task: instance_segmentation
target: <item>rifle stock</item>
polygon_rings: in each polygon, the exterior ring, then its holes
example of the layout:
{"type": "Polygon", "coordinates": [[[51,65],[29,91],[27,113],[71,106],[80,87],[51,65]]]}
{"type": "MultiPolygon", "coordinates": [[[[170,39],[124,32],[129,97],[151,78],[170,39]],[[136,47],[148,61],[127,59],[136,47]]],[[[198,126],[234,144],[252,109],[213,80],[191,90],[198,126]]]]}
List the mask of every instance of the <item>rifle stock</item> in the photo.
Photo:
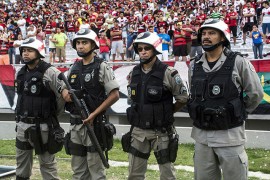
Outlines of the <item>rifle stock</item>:
{"type": "MultiPolygon", "coordinates": [[[[69,91],[71,95],[72,100],[77,108],[80,109],[81,115],[83,119],[86,119],[90,114],[90,112],[83,98],[79,100],[72,89],[67,79],[63,73],[60,73],[58,77],[58,79],[63,80],[69,91]]],[[[103,165],[107,168],[109,168],[109,164],[104,155],[101,147],[98,141],[92,126],[89,124],[83,124],[86,126],[88,134],[93,145],[97,151],[102,161],[103,165]]]]}

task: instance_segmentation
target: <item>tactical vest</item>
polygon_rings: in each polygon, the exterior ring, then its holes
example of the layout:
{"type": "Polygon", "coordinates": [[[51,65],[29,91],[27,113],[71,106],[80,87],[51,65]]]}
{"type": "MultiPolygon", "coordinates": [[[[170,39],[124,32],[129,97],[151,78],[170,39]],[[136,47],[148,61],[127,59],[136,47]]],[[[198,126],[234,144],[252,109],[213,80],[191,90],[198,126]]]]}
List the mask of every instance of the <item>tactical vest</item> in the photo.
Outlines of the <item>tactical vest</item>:
{"type": "Polygon", "coordinates": [[[156,129],[165,128],[173,124],[174,120],[173,113],[173,95],[169,90],[164,88],[163,82],[164,76],[167,66],[158,60],[157,60],[153,66],[152,70],[146,74],[142,71],[140,65],[135,66],[132,73],[131,81],[128,87],[128,92],[132,100],[132,105],[127,109],[127,113],[128,119],[131,125],[144,129],[156,129]]]}
{"type": "Polygon", "coordinates": [[[17,117],[24,118],[38,118],[41,120],[46,120],[52,116],[56,114],[56,108],[57,104],[54,92],[50,88],[48,82],[43,83],[43,77],[45,72],[51,65],[41,60],[38,65],[35,69],[28,72],[27,70],[27,66],[22,67],[17,76],[17,80],[15,80],[15,87],[18,94],[18,98],[17,102],[16,111],[17,117]]]}
{"type": "Polygon", "coordinates": [[[243,99],[243,92],[239,93],[238,89],[232,80],[232,74],[235,62],[236,57],[239,53],[229,51],[226,59],[224,63],[221,68],[217,71],[208,73],[204,71],[202,66],[202,62],[196,63],[200,58],[195,59],[192,79],[191,84],[191,97],[188,103],[188,109],[190,116],[193,120],[193,125],[201,129],[208,130],[225,130],[236,127],[241,126],[246,118],[246,113],[244,104],[243,99]]]}
{"type": "MultiPolygon", "coordinates": [[[[68,80],[72,88],[72,89],[76,90],[76,94],[79,99],[84,98],[85,101],[90,111],[93,112],[106,98],[105,90],[104,88],[99,81],[99,75],[100,65],[103,61],[102,59],[95,57],[94,58],[94,62],[87,65],[83,65],[81,60],[77,62],[72,66],[68,80]]],[[[70,112],[71,114],[76,115],[80,115],[80,110],[77,110],[73,102],[66,104],[66,110],[70,112]]]]}

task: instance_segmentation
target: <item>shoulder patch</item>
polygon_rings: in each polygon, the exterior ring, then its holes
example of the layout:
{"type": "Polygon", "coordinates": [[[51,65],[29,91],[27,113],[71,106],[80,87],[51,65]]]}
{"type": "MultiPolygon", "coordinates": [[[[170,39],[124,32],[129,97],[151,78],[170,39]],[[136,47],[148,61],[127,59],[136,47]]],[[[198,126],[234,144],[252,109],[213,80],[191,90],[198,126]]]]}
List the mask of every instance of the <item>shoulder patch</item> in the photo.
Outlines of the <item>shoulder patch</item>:
{"type": "Polygon", "coordinates": [[[175,78],[175,82],[178,86],[179,85],[182,83],[182,80],[179,74],[177,74],[176,76],[175,74],[174,80],[175,78]]]}

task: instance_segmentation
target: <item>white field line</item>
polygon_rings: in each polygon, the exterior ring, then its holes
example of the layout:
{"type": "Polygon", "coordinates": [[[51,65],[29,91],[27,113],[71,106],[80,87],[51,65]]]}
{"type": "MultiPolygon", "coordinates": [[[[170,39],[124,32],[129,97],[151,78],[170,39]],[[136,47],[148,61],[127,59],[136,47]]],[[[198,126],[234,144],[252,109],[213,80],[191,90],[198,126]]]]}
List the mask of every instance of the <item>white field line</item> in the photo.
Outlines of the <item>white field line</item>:
{"type": "MultiPolygon", "coordinates": [[[[261,172],[255,172],[249,171],[249,177],[254,177],[258,178],[262,180],[270,180],[270,174],[265,174],[261,172]]],[[[110,160],[109,162],[110,166],[117,167],[128,167],[128,162],[122,162],[114,161],[110,160]]],[[[173,167],[178,170],[182,170],[190,172],[194,172],[194,167],[190,166],[187,166],[177,165],[173,167]]],[[[148,165],[148,169],[155,170],[159,170],[159,169],[158,165],[148,165]]]]}

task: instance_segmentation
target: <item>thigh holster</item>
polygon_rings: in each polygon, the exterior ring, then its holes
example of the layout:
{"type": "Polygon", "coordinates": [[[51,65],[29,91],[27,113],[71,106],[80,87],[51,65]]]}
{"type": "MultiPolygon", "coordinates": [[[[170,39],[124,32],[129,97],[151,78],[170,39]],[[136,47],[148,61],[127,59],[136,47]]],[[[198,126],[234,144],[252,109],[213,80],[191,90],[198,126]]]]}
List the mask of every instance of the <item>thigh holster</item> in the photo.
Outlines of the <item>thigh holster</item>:
{"type": "Polygon", "coordinates": [[[70,133],[67,133],[65,139],[65,143],[64,143],[66,154],[79,156],[83,156],[82,157],[87,155],[87,152],[94,153],[92,152],[96,152],[96,150],[94,146],[84,146],[80,144],[74,143],[70,140],[70,133]]]}
{"type": "Polygon", "coordinates": [[[33,148],[29,142],[25,142],[21,141],[20,140],[16,138],[16,147],[21,150],[32,150],[33,148]]]}
{"type": "Polygon", "coordinates": [[[169,149],[164,149],[156,152],[154,152],[156,159],[159,165],[160,164],[164,164],[170,162],[169,151],[169,149]]]}

